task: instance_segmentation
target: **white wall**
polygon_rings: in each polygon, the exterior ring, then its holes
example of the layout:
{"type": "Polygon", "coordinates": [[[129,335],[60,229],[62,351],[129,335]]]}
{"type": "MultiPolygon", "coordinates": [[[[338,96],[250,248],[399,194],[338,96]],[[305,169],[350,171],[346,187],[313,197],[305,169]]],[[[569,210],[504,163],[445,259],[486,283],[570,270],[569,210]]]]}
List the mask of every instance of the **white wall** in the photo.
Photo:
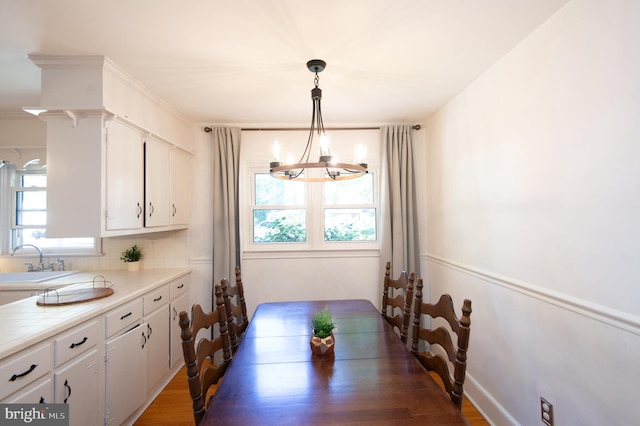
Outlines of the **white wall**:
{"type": "Polygon", "coordinates": [[[637,425],[640,409],[635,400],[640,393],[640,310],[639,306],[640,241],[640,78],[640,3],[632,0],[573,0],[428,121],[425,131],[427,147],[428,205],[427,249],[422,258],[432,296],[449,291],[459,306],[465,296],[473,301],[472,327],[466,390],[495,424],[540,424],[540,395],[553,403],[556,425],[637,425]]]}

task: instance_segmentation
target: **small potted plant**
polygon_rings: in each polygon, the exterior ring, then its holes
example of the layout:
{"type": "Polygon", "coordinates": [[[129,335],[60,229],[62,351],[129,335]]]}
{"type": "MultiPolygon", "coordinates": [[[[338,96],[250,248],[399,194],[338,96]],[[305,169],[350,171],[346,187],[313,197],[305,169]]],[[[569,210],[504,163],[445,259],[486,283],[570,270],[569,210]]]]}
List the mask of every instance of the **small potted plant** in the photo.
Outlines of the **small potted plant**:
{"type": "Polygon", "coordinates": [[[327,307],[315,313],[311,322],[313,334],[310,343],[311,349],[314,354],[321,356],[334,354],[335,341],[333,331],[335,327],[332,316],[327,307]]]}
{"type": "Polygon", "coordinates": [[[133,246],[123,251],[121,255],[121,260],[127,264],[129,271],[137,271],[139,268],[139,262],[142,257],[142,254],[140,250],[137,245],[133,245],[133,246]]]}

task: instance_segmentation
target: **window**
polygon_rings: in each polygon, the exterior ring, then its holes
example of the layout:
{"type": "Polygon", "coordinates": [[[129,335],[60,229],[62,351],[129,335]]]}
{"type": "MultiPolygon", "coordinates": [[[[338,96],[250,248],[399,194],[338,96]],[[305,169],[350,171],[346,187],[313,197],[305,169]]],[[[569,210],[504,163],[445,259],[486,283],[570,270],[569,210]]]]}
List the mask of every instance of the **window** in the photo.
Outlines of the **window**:
{"type": "Polygon", "coordinates": [[[9,249],[26,244],[32,244],[48,252],[65,253],[92,253],[98,251],[98,240],[94,238],[46,238],[46,199],[47,195],[46,188],[47,183],[46,168],[38,166],[38,159],[27,163],[24,170],[13,171],[13,178],[7,180],[14,183],[9,185],[12,202],[11,208],[9,249]]]}
{"type": "Polygon", "coordinates": [[[312,247],[318,248],[328,244],[377,242],[377,221],[374,176],[371,172],[363,177],[341,181],[320,183],[312,182],[287,181],[273,178],[267,173],[253,172],[252,223],[252,243],[259,245],[278,243],[305,243],[312,247]]]}
{"type": "MultiPolygon", "coordinates": [[[[336,158],[352,159],[358,147],[366,146],[368,154],[367,160],[369,173],[356,179],[325,182],[306,182],[275,179],[268,174],[268,162],[273,156],[274,141],[277,140],[283,158],[291,157],[296,158],[308,137],[308,130],[242,131],[242,140],[240,172],[240,196],[242,200],[241,223],[242,246],[245,251],[258,251],[375,250],[379,248],[378,222],[379,218],[378,174],[380,147],[380,134],[378,129],[350,130],[332,130],[331,135],[332,150],[336,158]]],[[[324,172],[320,168],[308,172],[324,172]]]]}

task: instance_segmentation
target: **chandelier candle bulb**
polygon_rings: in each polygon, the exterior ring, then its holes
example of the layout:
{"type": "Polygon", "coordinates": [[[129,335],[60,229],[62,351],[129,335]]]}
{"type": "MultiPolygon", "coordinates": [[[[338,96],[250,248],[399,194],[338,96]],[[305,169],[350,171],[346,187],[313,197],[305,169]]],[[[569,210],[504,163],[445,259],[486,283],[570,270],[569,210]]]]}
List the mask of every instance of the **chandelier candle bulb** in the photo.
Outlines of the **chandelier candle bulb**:
{"type": "Polygon", "coordinates": [[[275,163],[279,163],[280,161],[280,145],[278,140],[277,139],[274,141],[273,148],[273,162],[275,163]]]}

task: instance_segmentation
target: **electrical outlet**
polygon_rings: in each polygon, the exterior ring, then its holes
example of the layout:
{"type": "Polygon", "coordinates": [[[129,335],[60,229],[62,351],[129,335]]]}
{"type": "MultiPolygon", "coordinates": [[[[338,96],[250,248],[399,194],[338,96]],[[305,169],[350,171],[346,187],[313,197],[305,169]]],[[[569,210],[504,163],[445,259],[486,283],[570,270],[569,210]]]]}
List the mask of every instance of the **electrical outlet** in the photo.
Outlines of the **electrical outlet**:
{"type": "Polygon", "coordinates": [[[553,426],[553,405],[541,396],[540,400],[541,412],[541,418],[544,424],[548,426],[553,426]]]}

